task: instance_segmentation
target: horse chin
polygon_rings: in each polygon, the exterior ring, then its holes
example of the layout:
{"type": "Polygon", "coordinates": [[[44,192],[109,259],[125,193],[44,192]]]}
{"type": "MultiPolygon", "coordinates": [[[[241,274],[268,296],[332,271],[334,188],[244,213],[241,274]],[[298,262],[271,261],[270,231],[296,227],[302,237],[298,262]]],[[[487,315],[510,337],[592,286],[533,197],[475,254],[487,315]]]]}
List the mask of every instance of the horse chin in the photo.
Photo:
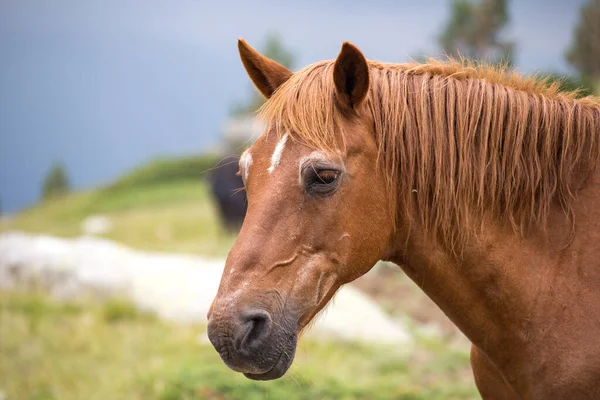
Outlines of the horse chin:
{"type": "Polygon", "coordinates": [[[250,373],[244,373],[245,377],[252,380],[263,381],[274,380],[280,378],[285,375],[292,363],[294,358],[295,350],[295,345],[294,348],[290,350],[283,350],[279,357],[272,367],[267,371],[263,373],[256,374],[250,373]]]}

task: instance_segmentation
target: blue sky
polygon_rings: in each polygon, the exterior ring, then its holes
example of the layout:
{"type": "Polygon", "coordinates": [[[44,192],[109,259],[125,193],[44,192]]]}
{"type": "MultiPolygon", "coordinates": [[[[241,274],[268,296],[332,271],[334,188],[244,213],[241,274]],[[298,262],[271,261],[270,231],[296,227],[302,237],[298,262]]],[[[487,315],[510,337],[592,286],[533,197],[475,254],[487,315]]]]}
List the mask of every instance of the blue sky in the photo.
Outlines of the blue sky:
{"type": "MultiPolygon", "coordinates": [[[[84,188],[107,182],[140,163],[157,156],[196,153],[218,144],[220,129],[233,102],[247,97],[251,88],[237,54],[236,39],[241,36],[257,48],[268,31],[280,32],[285,43],[297,56],[297,67],[336,56],[343,41],[353,41],[369,58],[385,61],[401,61],[421,53],[436,54],[435,37],[448,16],[450,1],[434,0],[408,1],[285,1],[115,0],[0,0],[0,193],[5,211],[14,211],[35,203],[44,174],[55,160],[64,162],[75,188],[84,188]]],[[[577,20],[582,0],[514,0],[510,3],[511,25],[507,35],[517,40],[516,66],[523,73],[543,71],[571,72],[563,57],[577,20]]]]}

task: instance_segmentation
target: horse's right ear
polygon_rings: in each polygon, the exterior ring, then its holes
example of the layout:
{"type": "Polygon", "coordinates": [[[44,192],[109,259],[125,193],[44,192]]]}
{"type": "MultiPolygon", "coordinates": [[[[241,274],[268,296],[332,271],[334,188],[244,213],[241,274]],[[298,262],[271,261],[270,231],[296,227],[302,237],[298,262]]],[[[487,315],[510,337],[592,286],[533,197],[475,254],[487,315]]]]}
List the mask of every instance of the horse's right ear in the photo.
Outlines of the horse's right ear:
{"type": "Polygon", "coordinates": [[[278,87],[291,77],[293,73],[284,66],[264,56],[259,53],[246,43],[243,39],[238,39],[238,48],[242,62],[249,76],[256,87],[266,98],[270,98],[278,87]]]}
{"type": "Polygon", "coordinates": [[[334,64],[333,77],[339,103],[343,108],[354,109],[364,100],[368,92],[370,83],[368,66],[367,61],[361,51],[349,42],[345,42],[334,64]]]}

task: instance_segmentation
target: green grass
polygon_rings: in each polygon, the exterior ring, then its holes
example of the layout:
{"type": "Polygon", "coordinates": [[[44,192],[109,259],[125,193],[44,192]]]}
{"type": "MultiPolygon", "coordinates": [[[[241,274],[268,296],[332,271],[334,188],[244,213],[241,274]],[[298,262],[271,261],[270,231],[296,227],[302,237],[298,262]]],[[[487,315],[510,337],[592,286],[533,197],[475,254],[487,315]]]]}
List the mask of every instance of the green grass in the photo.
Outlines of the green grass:
{"type": "Polygon", "coordinates": [[[81,235],[81,223],[87,216],[102,215],[109,217],[113,225],[112,229],[105,237],[132,247],[149,250],[183,252],[214,256],[225,256],[233,243],[235,236],[224,232],[218,219],[215,206],[204,178],[219,162],[219,158],[211,153],[187,156],[153,159],[105,186],[81,192],[75,192],[42,202],[18,214],[14,218],[0,220],[0,232],[16,230],[32,233],[41,233],[64,237],[75,237],[81,235]]]}
{"type": "Polygon", "coordinates": [[[64,237],[75,237],[81,235],[81,223],[87,216],[100,214],[109,217],[113,225],[112,229],[105,237],[135,248],[162,251],[171,251],[193,253],[208,256],[225,256],[233,243],[235,236],[224,232],[220,226],[214,203],[209,194],[206,184],[202,181],[184,180],[150,186],[136,186],[119,189],[111,187],[76,193],[42,203],[17,215],[0,226],[0,231],[19,230],[32,233],[42,233],[64,237]]]}
{"type": "Polygon", "coordinates": [[[220,157],[214,154],[199,154],[194,155],[171,157],[164,157],[156,158],[127,173],[108,186],[113,189],[130,189],[136,187],[153,186],[175,181],[189,180],[198,181],[206,177],[210,170],[220,163],[220,157]]]}
{"type": "Polygon", "coordinates": [[[139,311],[119,299],[103,304],[89,300],[64,304],[37,293],[0,293],[0,389],[8,399],[38,400],[45,399],[156,399],[167,400],[200,399],[373,399],[473,399],[478,397],[472,382],[467,353],[462,349],[456,350],[444,343],[431,339],[419,341],[417,351],[407,354],[391,349],[375,348],[348,343],[325,344],[302,339],[294,365],[284,378],[269,382],[253,382],[227,369],[211,346],[197,341],[205,327],[171,325],[139,311]]]}

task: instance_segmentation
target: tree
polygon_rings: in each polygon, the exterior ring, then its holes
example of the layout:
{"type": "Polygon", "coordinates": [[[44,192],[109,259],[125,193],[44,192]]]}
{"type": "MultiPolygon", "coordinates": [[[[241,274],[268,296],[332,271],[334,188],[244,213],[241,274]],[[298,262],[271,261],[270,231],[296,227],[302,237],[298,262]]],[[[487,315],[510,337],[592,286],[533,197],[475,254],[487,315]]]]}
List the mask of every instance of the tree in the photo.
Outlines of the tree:
{"type": "Polygon", "coordinates": [[[51,168],[45,178],[43,182],[42,191],[42,198],[45,200],[61,196],[69,191],[69,182],[64,166],[60,163],[55,163],[51,168]]]}
{"type": "Polygon", "coordinates": [[[483,0],[479,2],[474,2],[470,0],[453,0],[450,19],[438,38],[439,44],[443,51],[450,56],[460,56],[475,60],[485,61],[491,63],[513,64],[514,42],[502,39],[503,29],[508,25],[509,19],[507,0],[483,0]]]}
{"type": "Polygon", "coordinates": [[[589,0],[581,9],[579,22],[574,31],[573,41],[566,54],[567,61],[579,72],[582,78],[590,79],[596,83],[596,90],[600,94],[600,0],[589,0]]]}
{"type": "MultiPolygon", "coordinates": [[[[286,49],[282,42],[280,35],[276,33],[269,33],[265,39],[265,43],[260,52],[265,56],[276,61],[290,69],[292,69],[294,65],[295,57],[290,51],[286,49]]],[[[232,109],[232,114],[236,115],[252,113],[262,106],[265,100],[263,95],[253,88],[251,97],[246,104],[235,104],[232,109]]]]}

